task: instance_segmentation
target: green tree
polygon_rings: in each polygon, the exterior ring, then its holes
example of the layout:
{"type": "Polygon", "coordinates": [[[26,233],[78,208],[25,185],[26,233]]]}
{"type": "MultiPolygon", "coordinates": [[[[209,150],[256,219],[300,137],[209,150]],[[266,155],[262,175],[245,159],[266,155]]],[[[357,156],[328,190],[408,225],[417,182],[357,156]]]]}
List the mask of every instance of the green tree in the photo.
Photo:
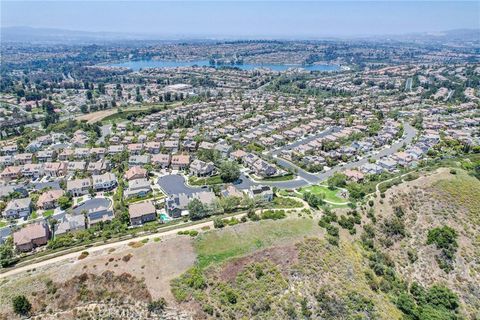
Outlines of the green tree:
{"type": "Polygon", "coordinates": [[[58,203],[61,209],[64,210],[65,210],[71,207],[72,206],[72,202],[70,198],[66,196],[63,196],[59,198],[58,203]]]}
{"type": "Polygon", "coordinates": [[[346,184],[346,180],[347,178],[345,174],[336,172],[333,176],[329,178],[327,182],[328,186],[331,190],[335,189],[337,187],[344,187],[346,184]]]}
{"type": "Polygon", "coordinates": [[[189,212],[189,216],[191,220],[198,220],[208,216],[209,214],[208,208],[199,200],[195,198],[189,202],[188,207],[189,212]]]}
{"type": "Polygon", "coordinates": [[[227,182],[232,182],[237,180],[240,176],[240,170],[238,166],[235,162],[229,161],[224,161],[220,166],[219,170],[222,181],[227,182]]]}
{"type": "Polygon", "coordinates": [[[30,311],[32,306],[28,299],[23,295],[19,295],[19,296],[14,297],[12,301],[13,307],[14,312],[18,314],[23,316],[28,315],[30,311]]]}
{"type": "Polygon", "coordinates": [[[14,261],[14,254],[13,250],[12,245],[6,243],[0,246],[0,266],[3,267],[7,267],[11,265],[14,261]]]}

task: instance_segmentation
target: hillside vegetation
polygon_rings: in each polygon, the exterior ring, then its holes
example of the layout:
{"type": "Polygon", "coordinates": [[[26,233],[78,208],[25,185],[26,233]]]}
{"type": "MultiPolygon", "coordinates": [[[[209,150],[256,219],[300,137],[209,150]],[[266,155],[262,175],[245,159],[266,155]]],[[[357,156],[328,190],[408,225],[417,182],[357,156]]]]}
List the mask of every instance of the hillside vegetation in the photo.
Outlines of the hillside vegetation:
{"type": "Polygon", "coordinates": [[[449,319],[477,319],[480,308],[479,279],[479,216],[480,182],[461,170],[441,169],[418,179],[395,186],[354,210],[327,211],[319,226],[317,219],[269,221],[261,225],[250,223],[220,231],[210,232],[197,239],[195,245],[198,256],[196,266],[172,282],[172,291],[180,306],[194,309],[197,317],[212,317],[224,319],[449,319]],[[298,231],[298,221],[311,222],[304,233],[298,231]]]}

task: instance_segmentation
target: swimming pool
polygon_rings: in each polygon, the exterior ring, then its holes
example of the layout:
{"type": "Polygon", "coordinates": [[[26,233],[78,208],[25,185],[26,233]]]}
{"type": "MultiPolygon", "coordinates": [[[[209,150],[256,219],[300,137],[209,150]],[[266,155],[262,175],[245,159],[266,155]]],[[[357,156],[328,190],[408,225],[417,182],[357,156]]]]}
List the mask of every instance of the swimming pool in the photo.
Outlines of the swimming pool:
{"type": "Polygon", "coordinates": [[[166,214],[162,213],[161,215],[160,213],[160,218],[163,222],[167,222],[172,220],[173,219],[166,214]]]}

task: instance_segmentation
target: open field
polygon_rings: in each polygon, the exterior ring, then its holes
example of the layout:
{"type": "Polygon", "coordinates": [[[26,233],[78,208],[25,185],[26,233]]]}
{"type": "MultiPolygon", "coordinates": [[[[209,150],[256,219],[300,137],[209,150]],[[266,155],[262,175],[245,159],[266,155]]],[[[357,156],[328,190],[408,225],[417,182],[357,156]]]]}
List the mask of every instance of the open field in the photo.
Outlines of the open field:
{"type": "Polygon", "coordinates": [[[296,240],[314,234],[314,221],[310,219],[286,219],[274,221],[261,221],[253,223],[242,224],[219,231],[206,233],[198,237],[195,241],[194,247],[198,255],[198,263],[200,267],[205,267],[212,264],[222,262],[231,258],[247,254],[270,246],[277,245],[283,242],[296,240]]]}

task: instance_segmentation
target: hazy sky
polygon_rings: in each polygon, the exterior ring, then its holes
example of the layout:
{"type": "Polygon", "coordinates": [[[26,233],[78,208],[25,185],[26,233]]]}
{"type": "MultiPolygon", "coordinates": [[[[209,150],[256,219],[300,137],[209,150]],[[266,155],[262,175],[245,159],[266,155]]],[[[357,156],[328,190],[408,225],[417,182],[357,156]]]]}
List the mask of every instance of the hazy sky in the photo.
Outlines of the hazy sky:
{"type": "Polygon", "coordinates": [[[75,30],[145,33],[162,35],[256,37],[292,37],[347,36],[383,34],[398,34],[429,31],[438,31],[462,28],[480,28],[480,1],[306,1],[195,1],[68,1],[9,1],[1,0],[1,26],[25,26],[55,28],[75,30]]]}

